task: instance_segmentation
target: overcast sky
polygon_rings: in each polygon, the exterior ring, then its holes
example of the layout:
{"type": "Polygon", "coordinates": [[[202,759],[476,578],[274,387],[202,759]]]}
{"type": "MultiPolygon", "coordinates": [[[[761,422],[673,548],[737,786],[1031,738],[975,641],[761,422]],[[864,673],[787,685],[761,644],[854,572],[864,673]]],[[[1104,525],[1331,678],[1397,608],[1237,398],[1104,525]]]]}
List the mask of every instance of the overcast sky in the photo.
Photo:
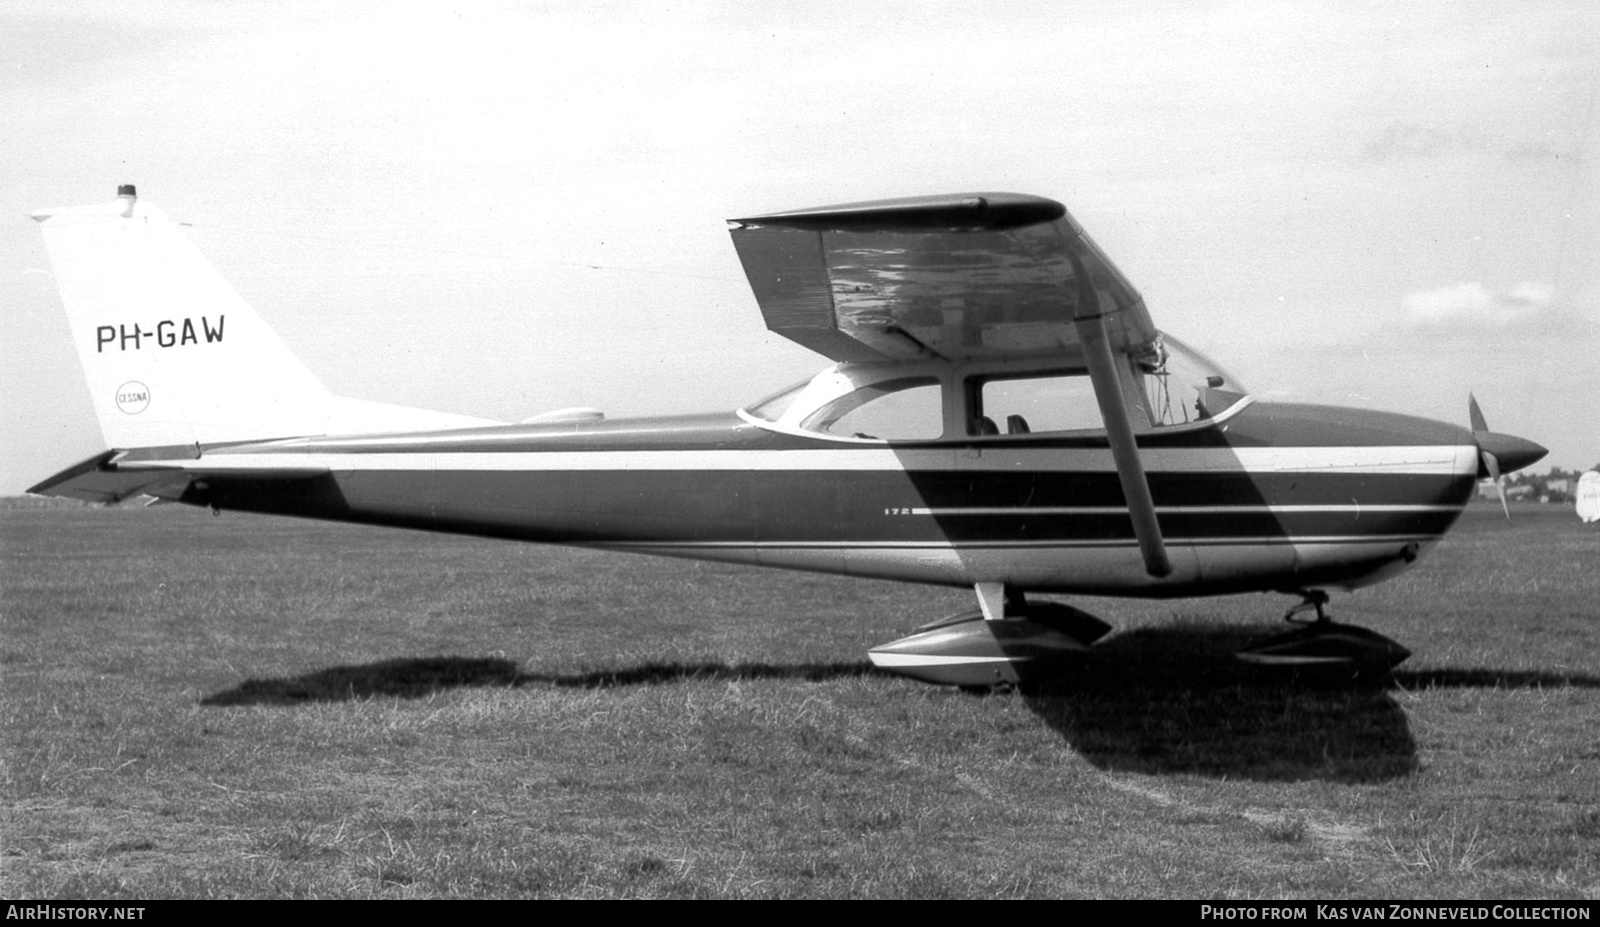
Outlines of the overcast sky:
{"type": "Polygon", "coordinates": [[[80,3],[10,1],[0,12],[0,430],[0,493],[13,493],[103,448],[31,210],[109,200],[121,182],[162,206],[336,394],[511,420],[574,404],[600,407],[612,416],[735,408],[819,369],[824,360],[764,331],[722,220],[786,208],[925,193],[1005,189],[1061,199],[1141,290],[1157,324],[1210,354],[1260,397],[1388,409],[1467,424],[1467,392],[1475,391],[1491,426],[1548,445],[1547,467],[1600,464],[1600,6],[1590,2],[1372,4],[732,3],[80,3]]]}

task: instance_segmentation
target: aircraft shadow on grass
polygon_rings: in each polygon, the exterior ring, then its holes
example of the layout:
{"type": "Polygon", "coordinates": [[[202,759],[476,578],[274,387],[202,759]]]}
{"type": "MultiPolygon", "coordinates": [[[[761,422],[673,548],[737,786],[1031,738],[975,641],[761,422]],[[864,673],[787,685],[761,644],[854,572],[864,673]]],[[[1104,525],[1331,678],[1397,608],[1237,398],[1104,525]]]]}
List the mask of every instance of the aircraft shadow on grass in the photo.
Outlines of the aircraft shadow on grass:
{"type": "MultiPolygon", "coordinates": [[[[1368,679],[1288,673],[1239,663],[1232,652],[1263,635],[1260,628],[1176,627],[1132,630],[1097,643],[1093,654],[1055,679],[1023,690],[1029,708],[1084,757],[1101,768],[1159,774],[1191,774],[1268,781],[1318,780],[1368,783],[1405,776],[1417,769],[1416,745],[1393,691],[1446,687],[1489,688],[1600,687],[1600,676],[1575,673],[1449,668],[1397,673],[1368,679]]],[[[252,679],[202,700],[207,706],[290,705],[381,697],[421,698],[451,688],[542,686],[601,688],[716,680],[787,679],[817,682],[876,673],[868,661],[800,664],[652,662],[575,674],[525,673],[514,660],[502,658],[431,657],[394,659],[361,665],[332,667],[290,678],[252,679]]]]}
{"type": "Polygon", "coordinates": [[[1094,656],[1061,677],[1025,693],[1030,708],[1090,762],[1105,769],[1156,774],[1186,774],[1268,781],[1379,781],[1411,774],[1419,763],[1404,711],[1393,699],[1389,677],[1367,679],[1299,673],[1245,664],[1233,658],[1234,651],[1263,636],[1258,629],[1177,628],[1136,629],[1096,644],[1094,656]]]}
{"type": "Polygon", "coordinates": [[[1507,670],[1484,668],[1462,669],[1452,667],[1418,671],[1397,670],[1392,674],[1396,686],[1409,691],[1433,688],[1472,688],[1509,689],[1576,688],[1600,689],[1600,676],[1575,672],[1559,672],[1531,670],[1507,670]]]}
{"type": "Polygon", "coordinates": [[[422,698],[447,689],[470,687],[512,687],[531,685],[585,688],[659,684],[700,680],[792,679],[812,681],[869,675],[875,671],[868,661],[787,665],[758,663],[645,663],[634,666],[576,674],[532,674],[522,672],[514,660],[499,658],[433,657],[388,660],[364,665],[333,667],[290,678],[252,679],[201,700],[207,706],[290,705],[380,697],[422,698]]]}
{"type": "Polygon", "coordinates": [[[394,659],[354,666],[336,666],[289,678],[247,679],[235,687],[212,695],[202,700],[201,704],[211,706],[271,705],[295,705],[313,702],[351,701],[374,697],[422,698],[443,690],[463,687],[516,685],[520,675],[516,661],[499,658],[434,657],[394,659]]]}
{"type": "Polygon", "coordinates": [[[1234,651],[1278,629],[1178,627],[1134,630],[1097,643],[1093,658],[1026,694],[1030,708],[1087,759],[1103,768],[1147,773],[1190,774],[1267,781],[1319,780],[1369,783],[1409,775],[1419,763],[1406,715],[1393,696],[1397,689],[1600,687],[1600,677],[1576,673],[1447,668],[1363,677],[1248,665],[1233,658],[1234,651]]]}

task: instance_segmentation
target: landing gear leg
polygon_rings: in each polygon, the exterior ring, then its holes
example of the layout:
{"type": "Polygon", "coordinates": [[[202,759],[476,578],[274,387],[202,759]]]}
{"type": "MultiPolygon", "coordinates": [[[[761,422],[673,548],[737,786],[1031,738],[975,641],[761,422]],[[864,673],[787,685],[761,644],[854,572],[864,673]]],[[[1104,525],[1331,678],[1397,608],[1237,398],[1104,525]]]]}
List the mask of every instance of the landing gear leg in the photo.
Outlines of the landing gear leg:
{"type": "Polygon", "coordinates": [[[997,621],[1026,616],[1028,609],[1027,602],[1023,591],[1008,584],[991,582],[974,584],[974,588],[984,620],[997,621]]]}
{"type": "Polygon", "coordinates": [[[1326,590],[1314,589],[1300,591],[1304,601],[1288,609],[1284,617],[1285,621],[1298,624],[1331,624],[1331,620],[1326,610],[1330,597],[1326,590]],[[1316,618],[1310,621],[1296,617],[1310,610],[1315,610],[1316,618]]]}

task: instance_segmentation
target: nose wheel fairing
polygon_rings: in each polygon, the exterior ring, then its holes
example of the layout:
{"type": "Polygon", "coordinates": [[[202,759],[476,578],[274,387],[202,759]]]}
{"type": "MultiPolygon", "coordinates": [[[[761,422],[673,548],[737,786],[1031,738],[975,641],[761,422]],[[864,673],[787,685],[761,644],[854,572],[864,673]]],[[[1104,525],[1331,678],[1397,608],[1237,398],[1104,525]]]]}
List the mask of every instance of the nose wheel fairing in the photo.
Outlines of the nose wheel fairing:
{"type": "Polygon", "coordinates": [[[1410,656],[1410,651],[1395,641],[1366,628],[1334,622],[1327,613],[1329,595],[1325,590],[1312,589],[1302,592],[1302,602],[1290,608],[1284,617],[1286,621],[1302,625],[1294,630],[1264,639],[1236,652],[1237,659],[1258,666],[1300,669],[1329,669],[1361,674],[1385,673],[1410,656]],[[1314,611],[1315,618],[1308,620],[1301,616],[1314,611]]]}
{"type": "Polygon", "coordinates": [[[1410,651],[1393,640],[1366,628],[1326,620],[1315,622],[1289,632],[1262,640],[1235,653],[1240,661],[1259,666],[1312,669],[1319,668],[1346,669],[1354,673],[1371,673],[1386,672],[1410,656],[1410,651]]]}

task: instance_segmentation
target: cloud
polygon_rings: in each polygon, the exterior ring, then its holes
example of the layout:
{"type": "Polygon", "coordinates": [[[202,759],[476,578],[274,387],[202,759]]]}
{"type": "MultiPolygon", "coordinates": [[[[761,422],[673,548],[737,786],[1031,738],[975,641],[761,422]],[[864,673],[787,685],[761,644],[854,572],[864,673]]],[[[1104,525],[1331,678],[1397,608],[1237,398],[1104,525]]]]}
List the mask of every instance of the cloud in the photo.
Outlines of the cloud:
{"type": "MultiPolygon", "coordinates": [[[[1361,148],[1361,157],[1367,161],[1379,163],[1475,156],[1492,156],[1512,162],[1575,162],[1582,157],[1582,149],[1567,137],[1497,137],[1481,127],[1463,123],[1443,126],[1395,120],[1375,135],[1361,148]]],[[[1508,127],[1501,131],[1515,131],[1508,127]]]]}
{"type": "Polygon", "coordinates": [[[1409,158],[1431,158],[1481,150],[1485,147],[1481,139],[1460,127],[1449,131],[1434,127],[1393,120],[1379,135],[1365,146],[1362,153],[1368,160],[1381,162],[1409,158]]]}
{"type": "Polygon", "coordinates": [[[1478,282],[1466,282],[1410,294],[1403,299],[1406,320],[1413,328],[1445,328],[1504,329],[1552,317],[1558,310],[1555,288],[1546,284],[1530,282],[1521,283],[1505,291],[1497,292],[1478,282]]]}

